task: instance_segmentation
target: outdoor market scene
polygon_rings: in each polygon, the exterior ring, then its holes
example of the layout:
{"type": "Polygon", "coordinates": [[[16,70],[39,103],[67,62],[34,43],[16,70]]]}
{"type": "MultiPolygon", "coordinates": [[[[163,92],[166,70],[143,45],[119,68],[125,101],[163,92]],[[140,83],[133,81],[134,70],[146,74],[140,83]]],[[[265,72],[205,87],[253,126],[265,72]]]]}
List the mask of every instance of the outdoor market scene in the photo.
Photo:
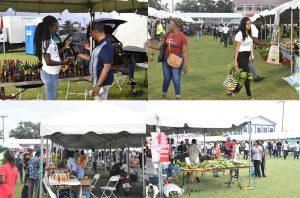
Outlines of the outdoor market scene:
{"type": "MultiPolygon", "coordinates": [[[[7,105],[0,103],[1,114],[7,115],[5,122],[3,145],[1,138],[0,167],[0,179],[5,173],[7,165],[14,163],[12,177],[16,183],[12,188],[14,198],[36,198],[40,197],[61,198],[129,197],[138,198],[143,197],[143,189],[145,189],[145,181],[143,177],[144,168],[143,163],[143,149],[145,141],[145,102],[117,102],[111,102],[93,103],[89,104],[72,102],[62,102],[62,104],[25,102],[26,105],[16,102],[12,102],[7,105]],[[25,114],[34,107],[38,108],[35,115],[25,114]],[[99,115],[99,111],[107,113],[99,115]],[[13,141],[14,144],[8,143],[13,141]]],[[[2,189],[7,187],[0,182],[0,197],[8,197],[2,189]]]]}
{"type": "Polygon", "coordinates": [[[299,110],[299,102],[277,102],[271,101],[254,103],[238,102],[197,101],[165,102],[151,101],[147,106],[147,129],[146,166],[145,170],[146,176],[146,196],[151,197],[280,197],[286,196],[293,197],[299,197],[297,185],[289,185],[296,182],[300,172],[299,165],[299,140],[300,136],[299,129],[295,116],[299,110]]]}
{"type": "Polygon", "coordinates": [[[149,99],[176,99],[193,100],[201,99],[212,100],[217,99],[226,100],[247,99],[272,100],[299,99],[299,17],[299,10],[300,4],[299,0],[273,0],[267,1],[235,0],[231,1],[221,0],[217,1],[209,0],[188,0],[184,1],[162,0],[149,1],[148,18],[148,44],[150,56],[149,61],[150,66],[149,75],[149,99]]]}
{"type": "Polygon", "coordinates": [[[26,1],[2,0],[0,6],[0,99],[35,100],[116,100],[124,99],[133,100],[147,100],[147,78],[148,63],[146,41],[147,32],[146,28],[148,1],[144,0],[107,1],[91,0],[82,1],[74,0],[62,1],[44,0],[40,1],[32,0],[26,1]],[[100,58],[96,59],[99,54],[100,58]]]}

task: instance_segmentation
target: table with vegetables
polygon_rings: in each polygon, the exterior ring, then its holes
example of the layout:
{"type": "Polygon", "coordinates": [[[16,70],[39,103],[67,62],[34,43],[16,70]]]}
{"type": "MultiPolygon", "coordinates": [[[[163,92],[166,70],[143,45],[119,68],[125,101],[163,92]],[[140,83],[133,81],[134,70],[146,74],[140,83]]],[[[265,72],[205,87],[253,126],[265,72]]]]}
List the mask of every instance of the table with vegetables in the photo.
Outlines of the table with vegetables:
{"type": "Polygon", "coordinates": [[[241,179],[239,170],[242,169],[248,169],[252,167],[250,166],[244,162],[238,162],[225,159],[220,159],[218,160],[206,160],[200,163],[192,163],[188,164],[184,162],[179,161],[175,163],[175,166],[181,168],[182,174],[183,174],[182,187],[184,187],[186,182],[186,184],[188,189],[189,194],[190,193],[188,176],[192,173],[200,173],[202,174],[206,172],[218,171],[222,171],[229,170],[229,172],[228,179],[226,183],[228,187],[230,187],[234,178],[237,182],[239,187],[242,188],[242,181],[241,179]]]}

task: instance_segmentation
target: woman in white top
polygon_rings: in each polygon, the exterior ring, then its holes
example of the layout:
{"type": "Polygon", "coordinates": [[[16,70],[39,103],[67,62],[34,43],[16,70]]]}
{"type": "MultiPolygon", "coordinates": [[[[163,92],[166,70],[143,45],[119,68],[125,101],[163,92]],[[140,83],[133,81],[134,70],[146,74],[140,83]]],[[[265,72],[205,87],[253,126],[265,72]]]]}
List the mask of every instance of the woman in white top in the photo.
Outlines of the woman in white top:
{"type": "Polygon", "coordinates": [[[61,65],[66,64],[73,58],[69,57],[61,61],[59,54],[60,53],[69,48],[68,44],[59,50],[58,47],[52,37],[58,30],[58,22],[56,18],[52,16],[46,16],[41,23],[40,22],[36,28],[35,33],[34,43],[36,48],[36,55],[39,59],[42,64],[41,79],[45,86],[46,98],[48,100],[55,100],[57,96],[58,78],[61,67],[61,65]]]}
{"type": "MultiPolygon", "coordinates": [[[[251,54],[251,50],[253,43],[251,31],[251,22],[249,18],[248,17],[244,17],[241,21],[240,25],[239,30],[235,37],[236,45],[234,59],[234,66],[237,70],[237,68],[241,68],[244,72],[246,72],[250,73],[249,64],[249,59],[251,54]]],[[[245,85],[246,91],[248,99],[254,99],[251,93],[250,86],[250,80],[246,78],[245,85]]],[[[233,93],[229,93],[230,96],[233,93]]]]}

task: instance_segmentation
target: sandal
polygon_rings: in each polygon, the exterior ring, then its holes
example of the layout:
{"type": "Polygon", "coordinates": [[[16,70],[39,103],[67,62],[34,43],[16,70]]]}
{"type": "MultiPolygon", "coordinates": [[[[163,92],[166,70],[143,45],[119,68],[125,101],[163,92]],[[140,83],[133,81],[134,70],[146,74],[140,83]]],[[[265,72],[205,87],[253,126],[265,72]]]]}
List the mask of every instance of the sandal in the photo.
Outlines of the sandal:
{"type": "Polygon", "coordinates": [[[256,99],[252,96],[250,96],[249,95],[248,100],[254,100],[256,99]]]}
{"type": "Polygon", "coordinates": [[[226,95],[229,96],[234,96],[236,95],[232,92],[227,92],[226,95]]]}

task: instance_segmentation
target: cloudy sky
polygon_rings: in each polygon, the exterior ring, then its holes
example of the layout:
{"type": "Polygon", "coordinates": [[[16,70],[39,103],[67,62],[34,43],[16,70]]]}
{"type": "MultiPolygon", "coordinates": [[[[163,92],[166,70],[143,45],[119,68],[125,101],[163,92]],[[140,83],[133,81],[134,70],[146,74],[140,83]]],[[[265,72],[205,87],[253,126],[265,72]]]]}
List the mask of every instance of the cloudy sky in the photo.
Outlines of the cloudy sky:
{"type": "MultiPolygon", "coordinates": [[[[0,100],[0,115],[6,115],[7,117],[5,120],[5,137],[7,137],[11,129],[15,128],[20,121],[31,121],[36,123],[39,122],[46,122],[53,119],[53,118],[72,113],[74,111],[81,111],[79,110],[90,106],[97,105],[96,101],[87,102],[85,101],[80,102],[74,101],[59,101],[53,102],[42,101],[35,102],[37,101],[5,101],[1,102],[0,100]]],[[[133,102],[135,101],[127,101],[129,102],[123,101],[122,102],[116,101],[109,101],[114,104],[122,107],[141,112],[145,112],[145,106],[143,101],[133,102]]],[[[91,115],[97,116],[98,113],[104,113],[102,112],[90,112],[90,116],[91,115]]],[[[0,125],[2,131],[2,119],[0,125]]],[[[107,112],[110,113],[119,113],[117,112],[107,112]]],[[[86,115],[82,115],[83,117],[86,115]]]]}

